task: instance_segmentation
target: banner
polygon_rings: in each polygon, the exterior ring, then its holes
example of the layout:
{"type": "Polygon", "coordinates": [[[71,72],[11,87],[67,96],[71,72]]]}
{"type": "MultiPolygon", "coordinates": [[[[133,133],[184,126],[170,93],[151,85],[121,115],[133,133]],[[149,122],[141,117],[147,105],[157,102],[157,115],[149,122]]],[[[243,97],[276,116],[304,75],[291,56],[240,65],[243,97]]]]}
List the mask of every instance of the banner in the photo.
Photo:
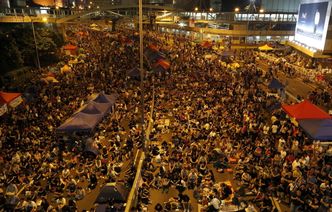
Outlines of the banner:
{"type": "Polygon", "coordinates": [[[4,105],[0,106],[0,116],[1,116],[6,113],[8,109],[7,110],[7,105],[6,104],[2,104],[4,105]]]}
{"type": "Polygon", "coordinates": [[[10,106],[14,108],[21,104],[23,101],[22,97],[20,96],[16,98],[9,103],[9,107],[10,106]]]}

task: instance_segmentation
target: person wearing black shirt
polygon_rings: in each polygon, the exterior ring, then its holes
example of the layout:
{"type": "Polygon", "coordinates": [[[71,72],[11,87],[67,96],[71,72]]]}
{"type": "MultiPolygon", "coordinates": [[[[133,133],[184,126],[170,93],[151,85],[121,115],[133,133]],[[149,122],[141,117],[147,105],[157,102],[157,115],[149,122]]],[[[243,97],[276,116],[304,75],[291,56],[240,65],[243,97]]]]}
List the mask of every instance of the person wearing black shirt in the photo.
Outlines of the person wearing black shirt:
{"type": "Polygon", "coordinates": [[[300,190],[295,191],[291,197],[291,209],[290,207],[291,212],[296,212],[301,211],[302,205],[303,207],[304,202],[305,201],[301,200],[301,196],[302,194],[300,190]]]}

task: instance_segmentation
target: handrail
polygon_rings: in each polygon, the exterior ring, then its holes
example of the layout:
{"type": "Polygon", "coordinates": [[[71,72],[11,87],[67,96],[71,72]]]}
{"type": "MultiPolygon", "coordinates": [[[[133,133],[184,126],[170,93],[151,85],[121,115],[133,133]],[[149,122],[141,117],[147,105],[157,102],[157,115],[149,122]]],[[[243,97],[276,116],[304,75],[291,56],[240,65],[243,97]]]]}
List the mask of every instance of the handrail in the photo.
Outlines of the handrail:
{"type": "Polygon", "coordinates": [[[141,178],[141,173],[143,164],[145,157],[145,156],[144,152],[142,152],[137,169],[137,171],[135,177],[134,182],[133,184],[127,200],[125,211],[126,212],[130,212],[131,210],[135,195],[136,195],[139,185],[141,178]]]}

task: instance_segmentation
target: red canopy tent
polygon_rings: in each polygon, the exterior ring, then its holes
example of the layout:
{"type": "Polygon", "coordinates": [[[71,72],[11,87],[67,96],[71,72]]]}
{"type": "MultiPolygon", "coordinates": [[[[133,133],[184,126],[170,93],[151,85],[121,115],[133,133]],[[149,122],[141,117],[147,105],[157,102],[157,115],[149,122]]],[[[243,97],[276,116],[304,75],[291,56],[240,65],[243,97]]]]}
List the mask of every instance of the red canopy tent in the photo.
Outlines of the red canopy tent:
{"type": "Polygon", "coordinates": [[[70,54],[74,55],[78,53],[77,52],[78,47],[74,45],[70,44],[68,44],[63,47],[63,48],[65,52],[67,55],[70,54]]]}
{"type": "Polygon", "coordinates": [[[16,107],[23,102],[23,100],[21,96],[21,93],[9,93],[0,91],[0,115],[3,115],[7,110],[8,105],[14,108],[16,107]]]}
{"type": "Polygon", "coordinates": [[[309,119],[331,119],[331,116],[327,113],[315,105],[313,104],[308,100],[304,100],[303,102],[293,105],[282,105],[282,107],[287,114],[292,117],[293,117],[298,120],[309,119]]]}
{"type": "Polygon", "coordinates": [[[77,48],[77,46],[70,44],[68,44],[63,47],[65,51],[66,50],[76,50],[77,48]]]}

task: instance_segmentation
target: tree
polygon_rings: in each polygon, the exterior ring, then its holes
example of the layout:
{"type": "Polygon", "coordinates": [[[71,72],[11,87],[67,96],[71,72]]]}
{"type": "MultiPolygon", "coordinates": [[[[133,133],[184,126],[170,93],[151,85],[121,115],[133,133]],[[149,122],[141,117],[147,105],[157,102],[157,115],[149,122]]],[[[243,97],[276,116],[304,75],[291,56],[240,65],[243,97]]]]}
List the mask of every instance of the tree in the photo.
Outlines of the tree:
{"type": "Polygon", "coordinates": [[[0,70],[1,74],[3,74],[9,71],[20,67],[23,65],[23,61],[21,53],[17,46],[17,44],[14,38],[11,33],[7,33],[2,31],[0,31],[0,43],[5,45],[0,45],[0,59],[1,57],[0,64],[0,70]]]}

